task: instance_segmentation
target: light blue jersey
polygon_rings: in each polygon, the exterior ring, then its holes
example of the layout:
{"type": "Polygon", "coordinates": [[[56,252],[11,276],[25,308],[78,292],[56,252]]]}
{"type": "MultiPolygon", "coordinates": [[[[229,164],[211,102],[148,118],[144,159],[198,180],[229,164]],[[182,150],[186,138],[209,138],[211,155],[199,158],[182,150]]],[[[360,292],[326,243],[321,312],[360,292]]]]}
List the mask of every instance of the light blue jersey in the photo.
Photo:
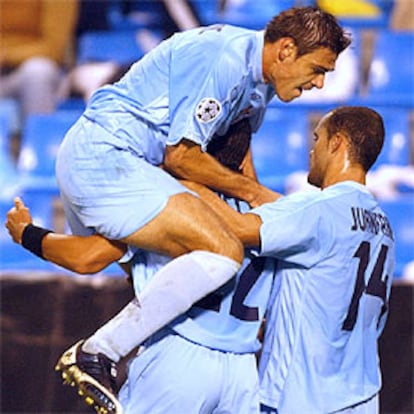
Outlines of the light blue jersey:
{"type": "Polygon", "coordinates": [[[379,392],[381,385],[377,341],[385,323],[394,267],[394,240],[389,223],[374,197],[360,184],[351,181],[333,185],[320,192],[298,193],[252,210],[262,218],[261,237],[261,254],[279,259],[277,272],[267,317],[265,340],[259,370],[261,381],[261,400],[267,406],[276,408],[279,414],[305,413],[325,414],[350,407],[370,399],[379,392]]]}
{"type": "Polygon", "coordinates": [[[247,117],[254,133],[261,124],[267,104],[274,95],[273,85],[264,84],[262,72],[262,56],[264,41],[264,33],[230,26],[211,26],[180,33],[163,42],[130,68],[123,78],[117,83],[100,88],[92,97],[84,114],[67,133],[58,151],[56,173],[64,207],[72,231],[77,234],[89,234],[97,232],[110,239],[122,239],[138,230],[157,216],[165,207],[170,197],[188,190],[167,173],[156,167],[163,162],[166,145],[173,145],[186,138],[200,145],[204,151],[214,134],[224,135],[232,123],[247,117]]]}
{"type": "Polygon", "coordinates": [[[253,132],[257,130],[264,116],[266,105],[274,95],[273,86],[264,84],[262,74],[262,53],[265,33],[224,25],[213,25],[176,34],[163,42],[131,67],[127,74],[117,83],[103,87],[94,94],[85,113],[86,117],[96,122],[112,134],[112,144],[126,148],[145,158],[149,162],[156,165],[163,162],[165,145],[173,145],[186,138],[200,145],[204,151],[208,143],[215,133],[224,135],[230,124],[242,118],[249,117],[253,132]]]}

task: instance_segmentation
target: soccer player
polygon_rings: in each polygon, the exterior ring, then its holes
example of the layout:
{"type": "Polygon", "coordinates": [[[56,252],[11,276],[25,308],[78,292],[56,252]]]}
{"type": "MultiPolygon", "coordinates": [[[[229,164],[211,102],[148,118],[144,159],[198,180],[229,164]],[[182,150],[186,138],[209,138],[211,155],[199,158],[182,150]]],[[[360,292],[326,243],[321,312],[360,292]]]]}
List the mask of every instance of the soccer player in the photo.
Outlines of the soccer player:
{"type": "MultiPolygon", "coordinates": [[[[65,136],[58,153],[56,171],[66,216],[73,233],[79,235],[100,234],[109,240],[120,241],[128,245],[165,254],[176,259],[167,264],[151,281],[138,304],[131,304],[134,314],[139,311],[134,330],[127,329],[132,343],[140,342],[178,315],[187,310],[193,303],[231,279],[239,268],[243,257],[243,246],[226,224],[201,200],[185,189],[174,177],[196,181],[229,196],[244,200],[253,207],[277,198],[276,194],[257,183],[252,163],[247,163],[241,175],[223,166],[205,151],[214,135],[224,135],[231,125],[246,117],[253,132],[259,128],[267,105],[274,95],[286,103],[300,96],[303,90],[323,87],[326,72],[334,70],[337,57],[351,42],[334,17],[316,8],[306,7],[287,10],[274,17],[263,31],[253,31],[226,25],[218,25],[190,30],[170,37],[133,65],[120,81],[100,88],[92,96],[84,113],[65,136]],[[163,162],[164,170],[157,168],[163,162]]],[[[99,373],[101,354],[115,362],[124,355],[129,343],[118,344],[102,332],[72,348],[60,359],[59,368],[77,383],[90,372],[99,373]],[[80,363],[87,355],[94,355],[87,364],[80,363]]],[[[42,234],[31,227],[33,243],[36,247],[42,234]]],[[[113,321],[118,327],[122,318],[128,319],[132,313],[128,310],[113,321]]],[[[108,376],[104,369],[101,376],[108,376]]]]}
{"type": "MultiPolygon", "coordinates": [[[[221,412],[244,414],[258,414],[260,410],[259,387],[256,353],[261,348],[257,337],[268,302],[274,275],[275,260],[257,256],[257,248],[246,248],[244,262],[237,275],[223,286],[194,305],[191,309],[147,340],[135,358],[128,363],[127,381],[120,390],[119,399],[125,414],[140,413],[162,414],[167,412],[173,414],[189,413],[210,414],[221,412]]],[[[151,253],[143,253],[134,256],[132,267],[133,280],[137,298],[157,270],[165,265],[171,258],[151,253]]],[[[235,207],[242,211],[248,211],[246,203],[230,201],[235,207]]]]}
{"type": "Polygon", "coordinates": [[[331,413],[378,414],[378,396],[381,386],[378,347],[378,340],[386,320],[394,266],[394,238],[390,223],[374,197],[365,186],[366,174],[375,161],[383,145],[384,129],[381,116],[369,108],[343,107],[334,110],[321,120],[314,133],[314,147],[311,153],[308,181],[323,190],[315,193],[298,193],[254,210],[262,223],[260,230],[261,254],[279,259],[276,278],[278,285],[273,292],[266,318],[265,339],[260,361],[261,397],[264,413],[331,413]]]}
{"type": "MultiPolygon", "coordinates": [[[[215,206],[244,244],[260,246],[260,256],[277,258],[275,281],[266,316],[266,326],[259,367],[262,412],[269,414],[318,413],[377,414],[381,379],[378,350],[378,339],[382,332],[387,318],[389,297],[391,290],[395,257],[394,236],[389,222],[374,196],[366,189],[366,175],[381,151],[385,133],[382,117],[373,110],[363,107],[339,107],[323,117],[314,131],[314,146],[311,152],[308,181],[323,191],[296,193],[259,207],[240,217],[215,201],[215,206]]],[[[208,194],[213,202],[210,192],[203,191],[204,200],[208,194]]]]}
{"type": "MultiPolygon", "coordinates": [[[[378,395],[381,386],[377,342],[385,323],[394,265],[394,242],[390,224],[375,199],[365,187],[366,174],[375,161],[383,146],[384,130],[381,116],[371,109],[360,107],[342,107],[332,111],[322,118],[315,131],[315,143],[311,155],[308,181],[323,191],[291,195],[240,215],[218,200],[214,194],[204,189],[200,193],[228,222],[246,246],[260,246],[260,256],[277,258],[277,273],[267,316],[264,348],[260,362],[261,396],[263,413],[324,412],[378,413],[378,395]]],[[[16,241],[21,240],[21,230],[25,225],[14,210],[10,215],[9,230],[16,241]]],[[[42,247],[54,251],[46,236],[42,247]]]]}
{"type": "MultiPolygon", "coordinates": [[[[119,400],[113,399],[108,405],[108,412],[117,414],[142,413],[161,414],[166,413],[179,414],[183,412],[200,413],[228,412],[240,414],[258,414],[260,410],[259,386],[256,355],[261,345],[257,337],[268,302],[274,278],[275,262],[272,258],[259,257],[257,248],[246,248],[244,261],[236,276],[226,284],[197,303],[189,310],[145,341],[137,356],[128,363],[127,380],[120,391],[119,400]]],[[[133,284],[138,300],[146,286],[157,271],[165,266],[172,258],[142,250],[134,255],[131,261],[131,271],[133,284]]],[[[44,255],[51,257],[63,257],[65,251],[71,252],[76,243],[89,240],[89,247],[95,245],[101,253],[93,257],[104,256],[100,247],[101,240],[95,236],[85,237],[59,235],[52,233],[43,239],[44,255]],[[50,255],[54,250],[58,256],[50,255]]],[[[17,222],[23,223],[31,220],[29,210],[23,204],[9,213],[9,224],[17,222]]],[[[249,211],[247,203],[221,197],[233,208],[241,212],[249,211]]],[[[65,266],[72,270],[77,266],[77,258],[70,253],[65,266]]],[[[85,271],[93,269],[99,260],[91,260],[90,265],[83,264],[85,271]]]]}

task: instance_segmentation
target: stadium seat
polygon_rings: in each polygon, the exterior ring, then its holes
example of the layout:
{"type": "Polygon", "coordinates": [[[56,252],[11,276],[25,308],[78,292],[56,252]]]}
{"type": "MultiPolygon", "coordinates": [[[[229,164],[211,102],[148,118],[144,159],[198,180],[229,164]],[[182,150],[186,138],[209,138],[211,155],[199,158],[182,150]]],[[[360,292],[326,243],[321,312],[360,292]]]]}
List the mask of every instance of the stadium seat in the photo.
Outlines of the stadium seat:
{"type": "Polygon", "coordinates": [[[159,33],[164,31],[164,27],[171,25],[170,19],[174,20],[174,18],[168,16],[165,6],[162,1],[146,0],[112,0],[108,10],[108,22],[111,29],[115,31],[136,30],[144,29],[154,31],[159,33]]]}
{"type": "Polygon", "coordinates": [[[297,109],[291,110],[274,107],[269,107],[267,111],[263,122],[258,132],[253,135],[252,142],[252,148],[253,160],[259,180],[263,184],[279,192],[285,192],[286,177],[290,174],[299,171],[308,169],[308,145],[309,123],[308,115],[307,111],[297,109]]]}
{"type": "Polygon", "coordinates": [[[414,107],[414,61],[413,57],[414,45],[414,33],[410,32],[394,32],[386,30],[378,31],[374,46],[373,54],[369,70],[366,95],[365,98],[371,105],[396,105],[401,106],[414,107]]]}
{"type": "Polygon", "coordinates": [[[45,190],[48,189],[53,193],[57,193],[57,185],[55,175],[55,165],[56,157],[59,146],[63,139],[65,134],[79,117],[81,112],[79,111],[58,111],[52,114],[42,115],[32,115],[27,118],[23,129],[21,147],[20,153],[17,165],[17,170],[19,174],[19,186],[24,190],[36,188],[45,190]]]}
{"type": "Polygon", "coordinates": [[[297,1],[294,0],[281,0],[277,1],[271,0],[263,0],[257,1],[245,0],[241,0],[233,2],[226,2],[224,10],[220,10],[219,3],[215,0],[195,0],[192,2],[203,25],[207,25],[219,23],[229,24],[257,30],[263,30],[271,18],[279,13],[283,10],[293,7],[297,1]]]}
{"type": "Polygon", "coordinates": [[[5,170],[5,169],[10,167],[13,163],[11,158],[10,145],[11,134],[10,125],[9,119],[6,113],[0,112],[0,147],[1,171],[5,170]]]}
{"type": "Polygon", "coordinates": [[[396,257],[395,276],[400,279],[403,275],[405,266],[410,262],[414,261],[414,196],[403,196],[395,200],[385,201],[381,201],[380,204],[389,219],[392,228],[394,233],[395,243],[396,257]]]}
{"type": "Polygon", "coordinates": [[[229,2],[224,12],[217,15],[217,20],[223,23],[231,24],[257,30],[263,30],[272,17],[279,14],[283,10],[291,8],[295,5],[295,0],[281,0],[277,1],[271,0],[262,0],[258,1],[244,0],[236,2],[229,2]]]}
{"type": "Polygon", "coordinates": [[[81,112],[81,111],[85,110],[86,104],[85,105],[85,100],[81,97],[70,97],[59,102],[58,104],[58,108],[57,108],[59,111],[64,110],[64,111],[68,110],[70,111],[72,110],[81,112]]]}
{"type": "Polygon", "coordinates": [[[112,30],[109,31],[85,32],[80,38],[77,59],[78,64],[90,62],[116,62],[122,65],[127,65],[140,59],[145,54],[140,46],[136,37],[136,30],[112,30]]]}
{"type": "Polygon", "coordinates": [[[392,107],[371,107],[374,109],[383,117],[386,135],[385,136],[384,146],[381,153],[373,167],[372,170],[376,170],[380,166],[384,164],[398,165],[401,166],[409,165],[410,161],[410,146],[411,141],[410,137],[411,133],[410,128],[410,112],[408,108],[392,107]]]}
{"type": "Polygon", "coordinates": [[[17,174],[16,170],[15,165],[11,156],[11,152],[10,143],[11,135],[9,119],[8,114],[0,112],[0,198],[4,197],[10,194],[14,191],[14,186],[17,180],[17,174]]]}
{"type": "Polygon", "coordinates": [[[219,11],[219,2],[216,0],[192,0],[192,3],[196,11],[202,25],[204,26],[219,23],[219,17],[218,19],[219,11]]]}

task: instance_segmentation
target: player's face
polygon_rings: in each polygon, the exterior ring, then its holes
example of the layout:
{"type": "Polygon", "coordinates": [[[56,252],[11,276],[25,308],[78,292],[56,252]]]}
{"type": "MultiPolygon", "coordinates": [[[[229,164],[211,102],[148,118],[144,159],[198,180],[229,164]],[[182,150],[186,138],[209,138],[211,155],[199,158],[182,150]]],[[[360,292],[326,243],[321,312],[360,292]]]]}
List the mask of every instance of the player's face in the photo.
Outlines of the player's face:
{"type": "Polygon", "coordinates": [[[283,101],[288,102],[300,96],[304,90],[309,90],[315,87],[319,89],[323,88],[325,79],[326,72],[334,70],[337,55],[329,49],[323,47],[296,58],[296,47],[294,47],[291,55],[283,56],[273,60],[266,68],[264,65],[264,76],[266,81],[272,83],[275,89],[277,96],[283,101]]]}
{"type": "Polygon", "coordinates": [[[328,162],[328,135],[327,130],[325,126],[328,115],[321,120],[317,126],[314,131],[314,144],[312,149],[310,152],[310,166],[308,176],[308,181],[309,183],[323,189],[323,184],[325,179],[327,166],[328,162]]]}

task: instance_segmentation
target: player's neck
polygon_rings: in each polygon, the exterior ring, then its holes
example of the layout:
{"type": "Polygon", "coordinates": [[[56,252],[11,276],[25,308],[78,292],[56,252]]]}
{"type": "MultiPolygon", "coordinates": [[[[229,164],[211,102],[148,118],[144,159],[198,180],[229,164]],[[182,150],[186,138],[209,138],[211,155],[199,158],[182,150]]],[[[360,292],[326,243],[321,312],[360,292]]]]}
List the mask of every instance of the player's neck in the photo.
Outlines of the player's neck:
{"type": "Polygon", "coordinates": [[[341,169],[331,174],[327,174],[323,183],[322,188],[323,189],[327,187],[341,182],[348,181],[353,181],[365,185],[366,183],[366,174],[364,170],[360,166],[354,165],[350,165],[346,167],[348,168],[341,169]]]}

